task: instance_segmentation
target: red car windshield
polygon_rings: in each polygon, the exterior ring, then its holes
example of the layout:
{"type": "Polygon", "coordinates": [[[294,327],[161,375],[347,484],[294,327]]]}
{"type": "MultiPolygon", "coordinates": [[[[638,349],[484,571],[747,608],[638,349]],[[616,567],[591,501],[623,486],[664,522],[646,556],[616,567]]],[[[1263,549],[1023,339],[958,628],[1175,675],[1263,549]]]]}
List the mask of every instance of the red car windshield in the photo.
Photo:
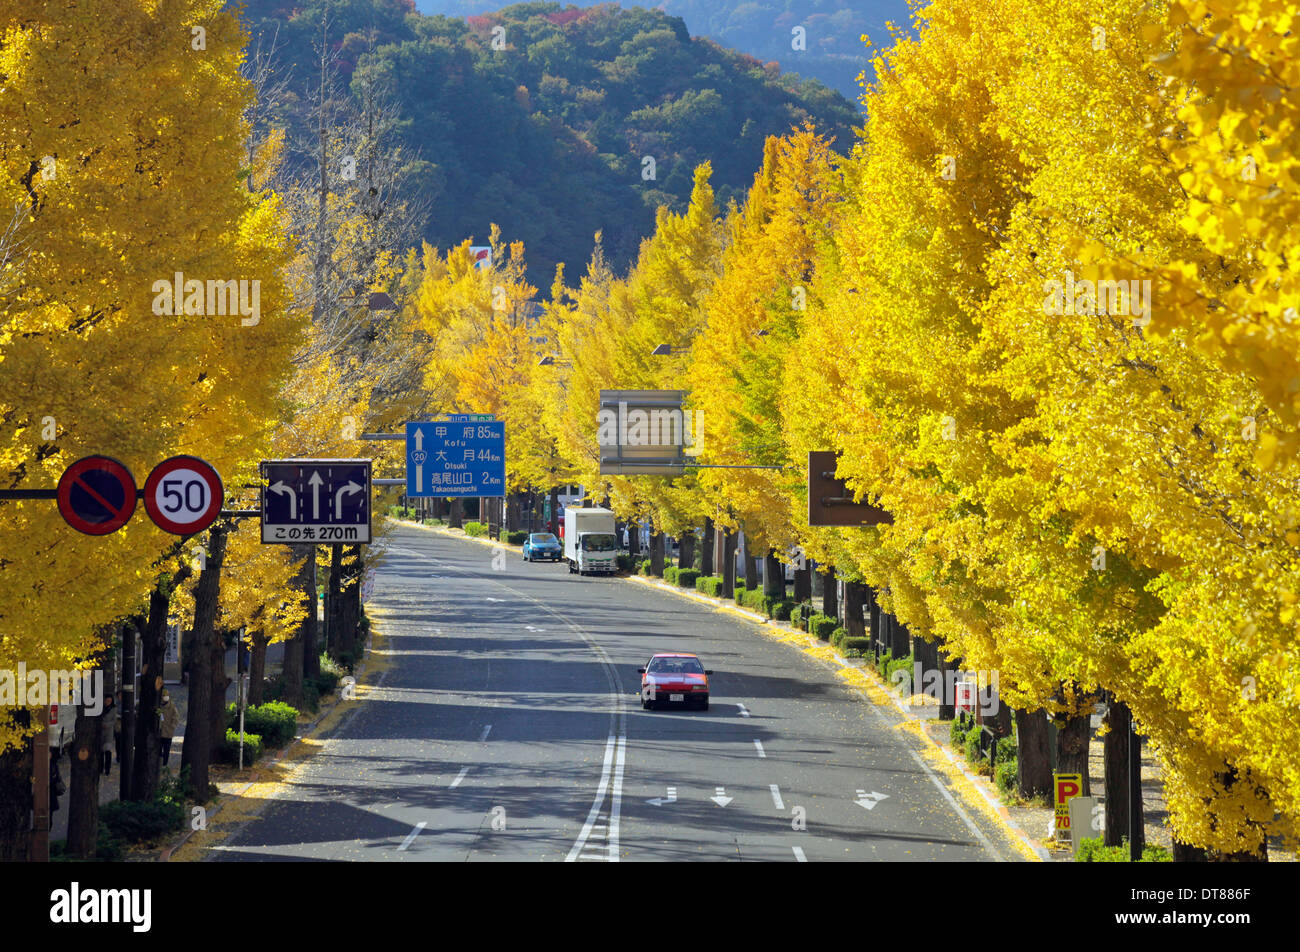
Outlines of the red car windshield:
{"type": "Polygon", "coordinates": [[[662,674],[704,674],[704,668],[697,658],[654,658],[647,667],[647,673],[662,674]]]}

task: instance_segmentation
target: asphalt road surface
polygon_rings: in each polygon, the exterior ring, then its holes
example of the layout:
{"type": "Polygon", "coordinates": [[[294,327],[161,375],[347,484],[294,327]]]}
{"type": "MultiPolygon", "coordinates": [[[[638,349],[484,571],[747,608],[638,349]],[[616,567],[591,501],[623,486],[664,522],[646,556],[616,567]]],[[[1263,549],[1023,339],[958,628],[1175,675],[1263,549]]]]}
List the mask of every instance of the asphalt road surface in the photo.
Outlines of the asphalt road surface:
{"type": "Polygon", "coordinates": [[[259,814],[209,855],[220,860],[566,861],[758,860],[763,861],[995,861],[1021,858],[1002,830],[968,807],[920,759],[908,734],[886,727],[896,714],[880,710],[799,649],[767,639],[744,618],[624,580],[570,575],[563,563],[523,563],[518,554],[404,525],[387,540],[369,604],[394,660],[379,684],[259,814]],[[713,672],[709,711],[640,708],[638,668],[656,651],[694,651],[713,672]]]}

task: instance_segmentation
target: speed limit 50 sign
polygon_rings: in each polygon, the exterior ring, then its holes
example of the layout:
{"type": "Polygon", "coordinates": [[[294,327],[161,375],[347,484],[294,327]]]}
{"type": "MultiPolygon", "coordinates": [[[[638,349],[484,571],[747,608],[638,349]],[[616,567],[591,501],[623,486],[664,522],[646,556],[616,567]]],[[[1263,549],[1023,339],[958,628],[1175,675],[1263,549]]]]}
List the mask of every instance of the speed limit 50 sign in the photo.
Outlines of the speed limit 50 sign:
{"type": "Polygon", "coordinates": [[[214,522],[220,512],[224,498],[224,488],[218,473],[210,464],[200,458],[182,455],[167,459],[152,470],[144,486],[143,500],[147,515],[164,531],[179,535],[187,535],[203,531],[214,522]]]}

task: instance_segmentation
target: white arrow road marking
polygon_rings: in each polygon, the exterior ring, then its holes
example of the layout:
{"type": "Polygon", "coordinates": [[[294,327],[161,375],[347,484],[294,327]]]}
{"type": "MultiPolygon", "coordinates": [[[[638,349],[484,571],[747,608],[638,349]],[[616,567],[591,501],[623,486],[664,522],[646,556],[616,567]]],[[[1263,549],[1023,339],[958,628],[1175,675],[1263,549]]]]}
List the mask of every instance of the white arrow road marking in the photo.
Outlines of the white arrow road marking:
{"type": "Polygon", "coordinates": [[[646,802],[658,806],[677,802],[677,788],[673,786],[668,786],[666,797],[650,799],[646,802]]]}
{"type": "Polygon", "coordinates": [[[308,485],[312,486],[313,492],[313,519],[319,522],[320,516],[320,488],[324,481],[321,477],[318,471],[313,471],[313,475],[308,481],[308,485]]]}
{"type": "Polygon", "coordinates": [[[739,715],[743,717],[749,717],[750,713],[743,704],[738,704],[739,715]]]}
{"type": "Polygon", "coordinates": [[[783,811],[784,809],[784,804],[777,784],[771,784],[770,789],[774,804],[776,809],[783,811]]]}
{"type": "Polygon", "coordinates": [[[505,600],[492,597],[485,597],[484,601],[493,602],[504,602],[505,600]]]}
{"type": "Polygon", "coordinates": [[[862,789],[858,789],[857,792],[858,797],[854,802],[870,811],[881,801],[889,796],[873,791],[869,795],[862,789]]]}
{"type": "Polygon", "coordinates": [[[799,847],[793,847],[792,849],[795,857],[798,862],[807,862],[803,849],[799,847]]]}
{"type": "Polygon", "coordinates": [[[460,784],[466,775],[470,767],[467,766],[462,768],[458,774],[450,784],[449,788],[455,788],[460,784]]]}
{"type": "Polygon", "coordinates": [[[297,507],[297,496],[293,489],[282,481],[278,481],[269,487],[270,490],[280,494],[287,494],[290,508],[290,518],[295,521],[297,518],[296,505],[297,507]]]}
{"type": "Polygon", "coordinates": [[[492,726],[493,725],[489,724],[484,727],[479,740],[480,743],[485,742],[491,730],[492,726]]]}
{"type": "Polygon", "coordinates": [[[610,824],[607,836],[609,845],[608,858],[610,862],[619,862],[619,833],[621,809],[621,798],[625,757],[626,735],[620,734],[616,751],[615,768],[613,782],[611,790],[611,809],[610,824]]]}
{"type": "Polygon", "coordinates": [[[424,820],[416,825],[414,829],[410,832],[403,842],[398,848],[398,851],[403,851],[407,849],[413,841],[427,825],[424,820]]]}
{"type": "Polygon", "coordinates": [[[761,759],[766,757],[761,741],[755,738],[753,742],[757,750],[758,755],[761,759]]]}
{"type": "Polygon", "coordinates": [[[716,794],[714,797],[708,798],[721,807],[724,807],[735,799],[725,796],[725,788],[719,785],[716,789],[716,794]]]}
{"type": "Polygon", "coordinates": [[[353,494],[360,493],[364,487],[360,484],[350,480],[346,485],[342,487],[336,492],[335,505],[335,519],[342,519],[342,496],[345,494],[353,494]]]}

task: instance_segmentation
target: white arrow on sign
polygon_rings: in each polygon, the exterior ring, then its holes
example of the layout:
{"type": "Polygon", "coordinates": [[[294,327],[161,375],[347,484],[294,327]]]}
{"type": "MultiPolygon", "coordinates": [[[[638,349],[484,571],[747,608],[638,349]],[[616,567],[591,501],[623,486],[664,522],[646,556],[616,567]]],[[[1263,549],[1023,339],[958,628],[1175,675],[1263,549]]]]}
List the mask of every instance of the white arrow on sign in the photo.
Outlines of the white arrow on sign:
{"type": "Polygon", "coordinates": [[[423,438],[423,431],[417,427],[414,433],[414,439],[416,450],[422,450],[423,438]]]}
{"type": "Polygon", "coordinates": [[[725,788],[721,786],[716,787],[716,794],[714,797],[708,798],[721,807],[724,807],[731,802],[732,802],[733,798],[725,796],[725,788]]]}
{"type": "Polygon", "coordinates": [[[342,487],[336,492],[335,507],[335,519],[342,519],[342,497],[345,493],[350,494],[360,493],[364,487],[354,481],[349,481],[346,485],[342,487]]]}
{"type": "Polygon", "coordinates": [[[290,519],[297,520],[296,507],[297,498],[294,490],[282,481],[278,481],[269,487],[270,490],[288,496],[290,508],[290,519]]]}
{"type": "Polygon", "coordinates": [[[854,802],[870,811],[881,801],[889,796],[873,791],[870,795],[861,789],[856,790],[858,797],[854,802]]]}
{"type": "Polygon", "coordinates": [[[422,464],[417,464],[415,467],[415,482],[417,493],[423,493],[424,489],[423,472],[422,464]]]}
{"type": "Polygon", "coordinates": [[[667,789],[667,796],[662,798],[656,798],[647,800],[648,803],[658,806],[677,802],[676,787],[670,786],[667,789]]]}
{"type": "Polygon", "coordinates": [[[312,477],[308,480],[308,484],[313,487],[313,519],[319,522],[320,516],[320,508],[319,504],[320,500],[320,495],[319,491],[324,482],[318,471],[313,471],[312,477]]]}

